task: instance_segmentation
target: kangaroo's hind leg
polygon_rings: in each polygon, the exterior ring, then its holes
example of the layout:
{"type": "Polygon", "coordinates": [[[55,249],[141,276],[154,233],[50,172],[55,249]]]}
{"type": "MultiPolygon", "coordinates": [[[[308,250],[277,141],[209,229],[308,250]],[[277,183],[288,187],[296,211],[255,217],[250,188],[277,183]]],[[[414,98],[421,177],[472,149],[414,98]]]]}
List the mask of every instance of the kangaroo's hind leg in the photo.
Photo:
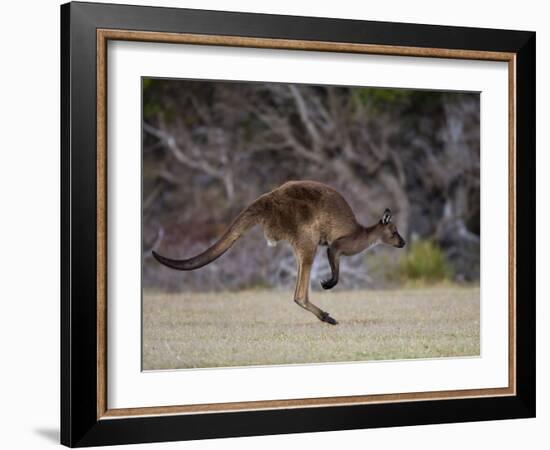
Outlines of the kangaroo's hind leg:
{"type": "Polygon", "coordinates": [[[329,315],[329,313],[325,312],[309,301],[309,289],[311,269],[315,255],[316,245],[312,244],[306,248],[295,248],[295,250],[298,266],[298,271],[296,287],[294,297],[294,301],[303,308],[311,312],[320,320],[336,326],[338,322],[329,315]]]}

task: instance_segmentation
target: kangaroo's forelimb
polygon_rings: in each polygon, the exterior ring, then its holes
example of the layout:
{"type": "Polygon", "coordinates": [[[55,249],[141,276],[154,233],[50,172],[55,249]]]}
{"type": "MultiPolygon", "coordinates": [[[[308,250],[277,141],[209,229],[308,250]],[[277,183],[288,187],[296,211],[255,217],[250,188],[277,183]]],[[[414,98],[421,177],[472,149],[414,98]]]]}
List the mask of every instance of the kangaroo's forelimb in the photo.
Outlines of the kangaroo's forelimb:
{"type": "Polygon", "coordinates": [[[327,280],[321,280],[321,286],[325,289],[330,289],[334,287],[338,283],[339,277],[339,269],[340,251],[334,246],[332,245],[327,248],[327,255],[329,263],[331,270],[331,278],[327,280]]]}

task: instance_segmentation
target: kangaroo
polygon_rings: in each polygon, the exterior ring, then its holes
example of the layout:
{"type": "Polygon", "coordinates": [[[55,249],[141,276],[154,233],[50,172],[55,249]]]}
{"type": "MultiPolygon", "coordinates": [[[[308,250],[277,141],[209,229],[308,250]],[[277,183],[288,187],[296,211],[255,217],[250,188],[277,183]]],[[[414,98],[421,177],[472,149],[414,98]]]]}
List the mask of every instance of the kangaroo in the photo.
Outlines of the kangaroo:
{"type": "Polygon", "coordinates": [[[309,301],[310,273],[318,246],[327,246],[327,255],[331,270],[331,278],[320,283],[324,289],[332,289],[339,281],[339,257],[353,255],[381,243],[400,248],[405,247],[405,242],[391,221],[392,215],[389,209],[385,210],[379,222],[371,226],[365,227],[358,223],[351,208],[341,194],[331,187],[322,183],[313,181],[290,181],[259,197],[239,214],[218,241],[202,253],[189,259],[179,260],[170,259],[153,252],[153,256],[162,264],[176,270],[193,270],[205,266],[221,256],[248,230],[256,224],[261,224],[269,246],[274,246],[279,241],[288,241],[293,248],[297,262],[298,270],[294,297],[294,301],[301,307],[312,313],[321,321],[334,325],[338,323],[333,317],[309,301]]]}

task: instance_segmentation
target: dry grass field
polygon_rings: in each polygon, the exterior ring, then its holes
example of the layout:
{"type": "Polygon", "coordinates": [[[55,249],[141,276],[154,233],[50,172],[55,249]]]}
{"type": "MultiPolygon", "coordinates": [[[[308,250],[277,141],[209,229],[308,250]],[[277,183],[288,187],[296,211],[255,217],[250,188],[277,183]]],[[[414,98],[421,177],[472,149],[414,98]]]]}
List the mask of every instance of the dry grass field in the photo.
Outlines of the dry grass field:
{"type": "Polygon", "coordinates": [[[191,293],[169,294],[145,291],[143,297],[143,370],[282,364],[424,358],[479,355],[480,346],[479,335],[479,288],[450,286],[383,291],[312,292],[311,300],[339,321],[339,325],[333,326],[318,321],[313,315],[294,304],[291,292],[257,290],[221,293],[191,293]]]}

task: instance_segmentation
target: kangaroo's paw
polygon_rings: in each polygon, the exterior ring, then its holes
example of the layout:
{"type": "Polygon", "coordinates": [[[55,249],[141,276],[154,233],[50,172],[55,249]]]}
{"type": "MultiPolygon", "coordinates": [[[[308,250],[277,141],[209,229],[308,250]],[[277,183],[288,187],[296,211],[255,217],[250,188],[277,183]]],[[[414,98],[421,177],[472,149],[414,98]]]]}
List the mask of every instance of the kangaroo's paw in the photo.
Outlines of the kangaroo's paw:
{"type": "Polygon", "coordinates": [[[337,325],[338,323],[335,319],[330,316],[329,313],[325,312],[323,312],[321,319],[324,322],[326,322],[332,325],[337,325]]]}
{"type": "Polygon", "coordinates": [[[329,289],[333,288],[337,283],[337,282],[331,279],[327,280],[323,280],[321,281],[321,285],[323,288],[328,290],[329,289]]]}

